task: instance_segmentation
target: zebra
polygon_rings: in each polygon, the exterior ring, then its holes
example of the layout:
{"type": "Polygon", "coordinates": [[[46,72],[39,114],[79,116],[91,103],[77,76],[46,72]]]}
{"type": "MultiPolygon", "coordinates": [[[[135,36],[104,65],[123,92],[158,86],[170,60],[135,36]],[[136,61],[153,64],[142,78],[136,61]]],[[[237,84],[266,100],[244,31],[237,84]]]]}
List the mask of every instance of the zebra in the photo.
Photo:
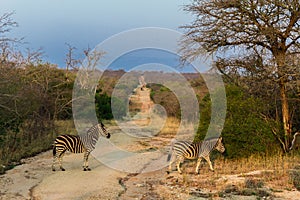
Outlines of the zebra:
{"type": "Polygon", "coordinates": [[[209,165],[211,170],[214,171],[214,169],[210,160],[210,153],[215,149],[222,153],[226,150],[222,142],[222,137],[218,137],[220,138],[212,138],[201,142],[193,143],[195,142],[182,141],[178,141],[174,140],[171,145],[171,149],[168,155],[167,161],[170,161],[169,166],[169,171],[166,172],[169,173],[172,171],[172,163],[176,161],[177,159],[177,169],[180,174],[182,173],[181,169],[180,168],[180,163],[183,163],[185,158],[190,159],[194,159],[198,158],[195,172],[196,172],[197,175],[199,172],[199,168],[202,158],[203,158],[207,161],[209,165]]]}
{"type": "Polygon", "coordinates": [[[105,138],[110,138],[110,134],[106,129],[103,123],[102,122],[99,124],[97,124],[91,127],[87,132],[87,133],[79,136],[77,135],[61,135],[56,138],[53,145],[53,158],[52,171],[55,171],[55,165],[57,158],[59,162],[59,166],[62,171],[66,171],[65,170],[62,166],[62,160],[63,156],[66,151],[69,151],[73,153],[84,153],[84,158],[83,169],[84,171],[88,171],[92,170],[88,167],[88,159],[90,154],[95,148],[95,146],[98,140],[100,135],[107,137],[105,138]]]}

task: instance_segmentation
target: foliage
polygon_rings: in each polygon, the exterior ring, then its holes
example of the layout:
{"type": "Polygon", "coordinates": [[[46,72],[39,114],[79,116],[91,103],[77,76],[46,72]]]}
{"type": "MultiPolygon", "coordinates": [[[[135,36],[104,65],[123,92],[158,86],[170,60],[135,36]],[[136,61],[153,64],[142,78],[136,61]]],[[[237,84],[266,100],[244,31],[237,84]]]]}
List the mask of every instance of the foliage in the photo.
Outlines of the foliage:
{"type": "Polygon", "coordinates": [[[150,94],[150,98],[154,101],[155,104],[159,104],[165,108],[166,112],[168,117],[175,117],[180,118],[181,115],[180,110],[180,106],[177,98],[173,92],[168,88],[160,84],[148,84],[148,88],[149,86],[151,90],[150,94]]]}
{"type": "Polygon", "coordinates": [[[72,83],[65,81],[64,71],[49,64],[37,64],[39,65],[28,64],[22,68],[16,67],[13,63],[5,62],[0,65],[0,78],[1,82],[0,87],[0,146],[1,144],[0,155],[2,164],[6,166],[13,161],[17,161],[21,158],[37,153],[50,147],[55,136],[56,135],[54,121],[61,119],[66,120],[72,117],[71,109],[72,83]]]}
{"type": "MultiPolygon", "coordinates": [[[[268,123],[262,118],[261,114],[268,110],[268,106],[259,99],[248,95],[240,88],[229,84],[226,88],[227,100],[227,114],[224,127],[222,134],[226,149],[226,153],[229,158],[247,157],[253,154],[272,154],[280,148],[273,134],[269,123],[268,123]]],[[[208,94],[201,102],[200,106],[201,108],[200,121],[199,130],[194,140],[202,140],[205,136],[210,123],[211,109],[211,102],[208,94]]]]}
{"type": "Polygon", "coordinates": [[[111,97],[109,97],[106,93],[102,94],[96,93],[95,98],[96,112],[98,120],[99,119],[112,119],[113,117],[111,107],[111,97]]]}
{"type": "Polygon", "coordinates": [[[112,97],[112,99],[113,117],[116,119],[121,119],[126,116],[127,112],[127,103],[126,99],[122,98],[112,97]]]}

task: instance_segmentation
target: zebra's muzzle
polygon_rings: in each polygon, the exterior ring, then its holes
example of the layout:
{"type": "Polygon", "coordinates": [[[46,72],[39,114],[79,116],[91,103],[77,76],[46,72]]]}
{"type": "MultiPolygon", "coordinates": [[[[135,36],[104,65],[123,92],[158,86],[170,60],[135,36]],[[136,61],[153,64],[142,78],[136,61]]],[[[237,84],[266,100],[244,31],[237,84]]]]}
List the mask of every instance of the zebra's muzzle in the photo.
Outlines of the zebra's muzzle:
{"type": "Polygon", "coordinates": [[[107,138],[109,139],[111,135],[109,132],[106,137],[107,138]]]}

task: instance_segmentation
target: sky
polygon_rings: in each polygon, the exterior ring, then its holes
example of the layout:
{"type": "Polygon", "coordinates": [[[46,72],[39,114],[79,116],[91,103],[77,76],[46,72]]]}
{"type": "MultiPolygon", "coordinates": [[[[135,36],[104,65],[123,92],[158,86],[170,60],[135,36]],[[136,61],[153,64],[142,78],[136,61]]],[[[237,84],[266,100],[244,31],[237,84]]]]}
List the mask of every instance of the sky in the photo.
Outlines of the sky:
{"type": "Polygon", "coordinates": [[[19,26],[11,31],[9,36],[18,37],[24,37],[25,46],[34,49],[42,48],[44,55],[44,60],[64,68],[66,55],[68,48],[66,43],[76,47],[78,55],[88,47],[92,49],[98,44],[110,37],[121,32],[136,28],[149,27],[158,27],[172,29],[180,32],[184,31],[178,27],[192,22],[192,16],[183,10],[183,6],[192,2],[188,0],[94,0],[4,0],[0,0],[0,14],[11,12],[16,13],[12,16],[19,26]]]}

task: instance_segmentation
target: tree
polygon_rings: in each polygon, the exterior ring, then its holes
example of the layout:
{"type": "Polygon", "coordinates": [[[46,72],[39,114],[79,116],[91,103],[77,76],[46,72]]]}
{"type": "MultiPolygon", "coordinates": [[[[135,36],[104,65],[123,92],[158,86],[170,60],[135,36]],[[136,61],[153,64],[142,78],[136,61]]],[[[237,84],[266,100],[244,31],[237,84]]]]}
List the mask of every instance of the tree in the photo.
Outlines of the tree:
{"type": "Polygon", "coordinates": [[[13,27],[17,27],[18,25],[12,18],[11,16],[15,13],[12,12],[10,13],[6,13],[1,16],[0,17],[0,45],[7,42],[8,41],[17,41],[17,39],[8,37],[7,38],[6,33],[9,33],[13,27]]]}
{"type": "Polygon", "coordinates": [[[182,26],[186,31],[182,44],[183,60],[189,60],[195,58],[205,50],[210,53],[215,53],[221,60],[226,61],[231,60],[230,65],[219,65],[218,70],[226,74],[225,68],[233,70],[237,73],[242,73],[246,71],[251,71],[255,73],[259,70],[263,71],[261,78],[272,80],[274,84],[278,86],[280,91],[282,120],[284,133],[284,151],[289,145],[289,138],[291,138],[292,126],[290,116],[288,100],[286,87],[289,82],[295,78],[295,75],[299,74],[299,66],[289,65],[288,58],[295,54],[299,54],[300,46],[300,2],[297,0],[193,0],[191,5],[187,5],[184,9],[188,12],[194,14],[196,18],[190,25],[182,26]],[[256,58],[257,64],[246,68],[237,61],[245,60],[249,55],[256,58]]]}

